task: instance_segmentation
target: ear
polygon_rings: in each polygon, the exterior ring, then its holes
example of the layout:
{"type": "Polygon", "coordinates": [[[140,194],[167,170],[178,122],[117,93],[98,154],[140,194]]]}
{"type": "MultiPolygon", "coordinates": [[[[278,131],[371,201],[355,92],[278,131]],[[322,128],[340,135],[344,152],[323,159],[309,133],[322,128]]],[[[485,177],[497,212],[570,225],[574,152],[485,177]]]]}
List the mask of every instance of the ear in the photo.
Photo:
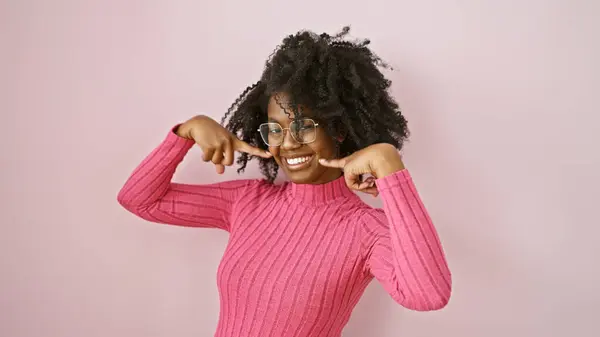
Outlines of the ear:
{"type": "Polygon", "coordinates": [[[342,143],[346,138],[347,134],[347,130],[343,127],[340,127],[338,130],[338,136],[335,138],[338,143],[342,143]]]}

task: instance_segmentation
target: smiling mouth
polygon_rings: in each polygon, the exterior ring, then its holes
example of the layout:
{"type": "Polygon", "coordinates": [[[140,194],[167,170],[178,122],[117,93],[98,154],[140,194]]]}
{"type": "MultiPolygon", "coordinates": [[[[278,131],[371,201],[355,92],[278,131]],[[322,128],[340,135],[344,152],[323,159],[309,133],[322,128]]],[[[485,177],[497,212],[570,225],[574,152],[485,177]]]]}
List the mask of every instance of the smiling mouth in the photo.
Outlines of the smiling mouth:
{"type": "Polygon", "coordinates": [[[308,167],[314,156],[315,155],[311,155],[307,156],[303,156],[288,158],[282,158],[287,168],[291,170],[299,170],[308,167]]]}

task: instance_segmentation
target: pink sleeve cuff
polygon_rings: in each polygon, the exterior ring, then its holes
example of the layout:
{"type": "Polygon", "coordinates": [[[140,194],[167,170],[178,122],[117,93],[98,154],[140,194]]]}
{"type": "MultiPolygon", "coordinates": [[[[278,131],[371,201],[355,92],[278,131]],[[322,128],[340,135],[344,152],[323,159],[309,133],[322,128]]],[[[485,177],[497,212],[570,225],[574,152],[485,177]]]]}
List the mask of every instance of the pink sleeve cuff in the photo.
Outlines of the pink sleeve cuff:
{"type": "Polygon", "coordinates": [[[176,134],[176,132],[177,128],[182,124],[178,124],[171,128],[171,129],[166,137],[165,142],[166,143],[175,145],[176,148],[183,148],[187,147],[188,149],[192,147],[195,143],[194,141],[186,138],[181,137],[176,134]]]}
{"type": "Polygon", "coordinates": [[[403,183],[409,182],[412,178],[407,168],[405,168],[385,177],[376,180],[377,187],[380,192],[385,190],[399,186],[403,183]]]}

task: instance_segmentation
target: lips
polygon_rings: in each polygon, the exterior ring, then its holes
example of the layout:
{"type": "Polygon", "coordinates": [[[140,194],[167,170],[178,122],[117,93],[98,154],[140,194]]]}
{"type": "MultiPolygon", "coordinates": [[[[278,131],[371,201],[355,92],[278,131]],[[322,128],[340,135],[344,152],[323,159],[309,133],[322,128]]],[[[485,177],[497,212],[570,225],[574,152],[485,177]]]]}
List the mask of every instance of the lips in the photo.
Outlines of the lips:
{"type": "Polygon", "coordinates": [[[286,162],[290,165],[297,165],[306,162],[311,159],[312,156],[301,156],[303,157],[285,158],[286,162]]]}
{"type": "Polygon", "coordinates": [[[282,157],[282,162],[286,165],[288,169],[293,170],[297,170],[302,169],[308,166],[314,157],[314,155],[310,154],[312,155],[303,155],[282,157]]]}

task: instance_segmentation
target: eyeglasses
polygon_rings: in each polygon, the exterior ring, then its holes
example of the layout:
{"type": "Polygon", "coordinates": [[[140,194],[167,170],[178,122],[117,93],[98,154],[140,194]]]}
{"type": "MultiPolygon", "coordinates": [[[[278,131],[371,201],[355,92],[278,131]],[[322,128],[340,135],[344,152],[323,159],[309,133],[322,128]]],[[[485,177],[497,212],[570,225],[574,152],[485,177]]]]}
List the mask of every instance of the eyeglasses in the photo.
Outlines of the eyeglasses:
{"type": "Polygon", "coordinates": [[[288,130],[295,141],[301,144],[306,144],[314,142],[317,135],[316,128],[320,125],[313,120],[308,118],[304,118],[299,120],[294,120],[290,123],[289,128],[283,128],[279,123],[271,122],[261,124],[258,130],[260,133],[262,139],[268,147],[269,146],[276,147],[281,145],[285,137],[285,131],[288,130]]]}

